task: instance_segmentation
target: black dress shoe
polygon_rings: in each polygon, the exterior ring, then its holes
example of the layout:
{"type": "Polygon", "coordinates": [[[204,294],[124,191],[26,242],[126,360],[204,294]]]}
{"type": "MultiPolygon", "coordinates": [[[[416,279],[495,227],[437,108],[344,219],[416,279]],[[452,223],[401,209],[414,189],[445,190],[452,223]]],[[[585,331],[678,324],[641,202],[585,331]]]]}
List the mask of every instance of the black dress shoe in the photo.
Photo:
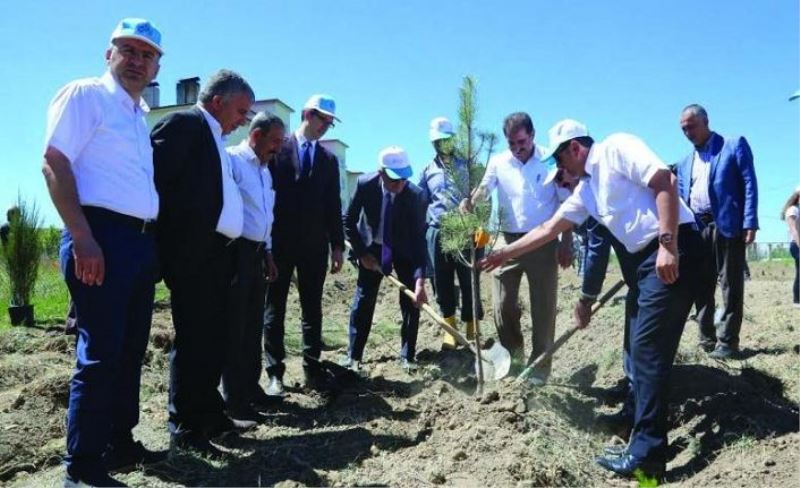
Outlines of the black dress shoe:
{"type": "Polygon", "coordinates": [[[262,390],[253,395],[250,402],[252,407],[257,411],[267,411],[272,410],[278,405],[282,404],[282,398],[268,395],[262,390]]]}
{"type": "Polygon", "coordinates": [[[304,387],[309,390],[315,391],[324,395],[329,395],[335,393],[339,389],[334,378],[321,369],[320,371],[305,371],[304,375],[305,377],[304,387]]]}
{"type": "Polygon", "coordinates": [[[180,451],[186,451],[198,453],[207,458],[219,460],[225,458],[225,453],[213,445],[212,445],[207,436],[194,432],[186,432],[178,434],[172,434],[170,440],[170,453],[174,454],[180,451]]]}
{"type": "Polygon", "coordinates": [[[151,451],[145,448],[141,442],[136,441],[119,445],[110,445],[104,455],[104,460],[106,467],[109,471],[119,471],[141,465],[153,464],[163,461],[167,458],[167,451],[151,451]]]}
{"type": "Polygon", "coordinates": [[[228,433],[237,432],[243,432],[257,428],[258,422],[251,420],[232,418],[226,415],[224,415],[206,429],[205,433],[208,438],[214,438],[228,433]]]}
{"type": "Polygon", "coordinates": [[[73,476],[68,473],[65,477],[64,484],[64,488],[93,487],[127,487],[127,485],[112,477],[106,473],[98,473],[93,476],[73,476]]]}
{"type": "Polygon", "coordinates": [[[226,412],[231,421],[234,425],[234,429],[238,421],[241,426],[241,422],[250,421],[258,423],[263,422],[266,418],[248,405],[247,407],[240,407],[229,409],[226,412]]]}
{"type": "Polygon", "coordinates": [[[621,476],[641,478],[643,476],[647,478],[655,478],[656,481],[662,481],[665,470],[665,463],[649,461],[641,459],[628,452],[620,456],[605,456],[597,457],[596,461],[600,466],[621,476]]]}

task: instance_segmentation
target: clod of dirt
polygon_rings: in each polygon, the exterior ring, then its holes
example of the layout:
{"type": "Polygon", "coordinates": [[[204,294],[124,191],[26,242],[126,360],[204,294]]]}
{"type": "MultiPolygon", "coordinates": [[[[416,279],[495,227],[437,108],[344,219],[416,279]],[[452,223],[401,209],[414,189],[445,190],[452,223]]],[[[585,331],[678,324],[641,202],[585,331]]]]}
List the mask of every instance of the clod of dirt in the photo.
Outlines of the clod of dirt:
{"type": "Polygon", "coordinates": [[[430,482],[434,484],[439,485],[446,483],[447,480],[445,475],[442,473],[437,471],[432,473],[429,479],[430,482]]]}
{"type": "Polygon", "coordinates": [[[452,457],[453,461],[462,461],[466,459],[467,455],[465,451],[460,449],[455,451],[452,457]]]}
{"type": "Polygon", "coordinates": [[[489,404],[497,401],[501,398],[499,392],[495,391],[491,391],[486,393],[480,398],[480,403],[483,404],[489,404]]]}
{"type": "Polygon", "coordinates": [[[526,403],[524,399],[519,399],[516,403],[514,410],[514,412],[519,414],[523,414],[527,411],[527,407],[526,403]]]}

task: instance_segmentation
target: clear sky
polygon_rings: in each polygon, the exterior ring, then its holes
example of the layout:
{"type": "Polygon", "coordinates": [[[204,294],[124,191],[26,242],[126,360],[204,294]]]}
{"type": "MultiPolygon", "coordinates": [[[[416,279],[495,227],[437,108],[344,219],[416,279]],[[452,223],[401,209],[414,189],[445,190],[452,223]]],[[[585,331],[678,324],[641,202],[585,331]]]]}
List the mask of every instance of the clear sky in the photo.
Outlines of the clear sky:
{"type": "Polygon", "coordinates": [[[393,143],[407,148],[417,173],[433,154],[426,134],[430,119],[441,114],[455,119],[458,88],[464,75],[473,74],[478,84],[479,126],[500,135],[503,116],[518,110],[530,112],[537,130],[536,143],[546,144],[546,129],[566,116],[585,122],[596,139],[621,130],[639,135],[669,164],[692,150],[678,127],[679,112],[687,103],[702,103],[709,111],[712,128],[724,135],[744,134],[753,148],[760,192],[760,241],[787,241],[786,229],[778,218],[779,208],[800,179],[800,100],[787,102],[800,85],[798,0],[637,1],[507,1],[493,3],[461,0],[213,1],[44,0],[7,4],[0,19],[0,56],[5,60],[0,93],[4,117],[0,118],[0,206],[11,204],[19,192],[38,201],[48,223],[59,223],[40,173],[46,107],[58,88],[72,79],[100,75],[104,70],[104,53],[111,31],[122,16],[147,17],[162,30],[165,53],[159,78],[162,104],[174,104],[176,80],[197,75],[203,81],[218,68],[236,69],[252,83],[258,99],[278,97],[297,110],[311,93],[326,92],[336,97],[341,123],[327,135],[348,143],[347,166],[357,170],[373,170],[379,149],[393,143]]]}

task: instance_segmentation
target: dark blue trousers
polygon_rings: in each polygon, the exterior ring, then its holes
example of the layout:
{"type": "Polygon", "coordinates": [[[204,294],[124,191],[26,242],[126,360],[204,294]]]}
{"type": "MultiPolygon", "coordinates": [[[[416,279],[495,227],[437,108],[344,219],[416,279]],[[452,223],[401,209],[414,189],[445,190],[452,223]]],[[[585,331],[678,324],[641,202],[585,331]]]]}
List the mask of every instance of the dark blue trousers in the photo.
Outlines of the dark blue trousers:
{"type": "MultiPolygon", "coordinates": [[[[636,279],[627,283],[629,290],[627,305],[630,319],[628,338],[633,396],[635,406],[634,423],[628,450],[635,456],[659,462],[665,462],[667,442],[667,402],[671,369],[687,317],[694,298],[702,250],[700,234],[689,225],[682,225],[679,232],[679,280],[668,286],[657,277],[655,267],[659,243],[655,240],[639,253],[624,253],[619,256],[623,269],[629,266],[636,266],[636,279]]],[[[626,272],[626,280],[631,275],[626,272]]]]}
{"type": "MultiPolygon", "coordinates": [[[[434,274],[433,280],[437,303],[443,317],[450,317],[455,315],[458,303],[455,288],[455,278],[458,277],[461,297],[461,320],[465,322],[473,320],[472,281],[471,270],[456,259],[442,251],[440,237],[440,229],[433,227],[428,227],[426,236],[429,260],[433,267],[434,274]]],[[[478,291],[478,309],[479,319],[483,319],[483,312],[480,300],[480,291],[478,291]]],[[[482,257],[483,253],[482,249],[477,252],[477,258],[482,257]]]]}
{"type": "Polygon", "coordinates": [[[71,381],[67,422],[67,454],[65,461],[69,475],[80,477],[105,472],[101,457],[110,444],[121,445],[132,441],[131,431],[139,419],[140,373],[151,324],[157,267],[155,244],[152,236],[144,234],[133,225],[124,222],[126,217],[107,211],[95,209],[85,212],[93,235],[102,250],[105,263],[105,278],[102,286],[87,286],[76,278],[72,236],[67,231],[63,232],[60,253],[61,266],[77,315],[76,367],[71,381]]]}
{"type": "Polygon", "coordinates": [[[797,247],[797,243],[793,242],[789,246],[789,251],[794,259],[794,282],[792,285],[792,303],[800,303],[800,248],[797,247]]]}
{"type": "MultiPolygon", "coordinates": [[[[361,361],[372,325],[377,296],[383,276],[381,273],[365,269],[359,263],[357,285],[351,309],[349,328],[349,357],[354,360],[361,361]]],[[[402,315],[401,336],[401,357],[411,361],[415,360],[416,344],[420,312],[405,294],[399,291],[399,301],[402,315]]],[[[393,265],[397,278],[411,290],[415,288],[415,281],[412,264],[397,260],[393,265]]],[[[381,247],[373,244],[368,251],[375,256],[381,256],[381,247]]]]}

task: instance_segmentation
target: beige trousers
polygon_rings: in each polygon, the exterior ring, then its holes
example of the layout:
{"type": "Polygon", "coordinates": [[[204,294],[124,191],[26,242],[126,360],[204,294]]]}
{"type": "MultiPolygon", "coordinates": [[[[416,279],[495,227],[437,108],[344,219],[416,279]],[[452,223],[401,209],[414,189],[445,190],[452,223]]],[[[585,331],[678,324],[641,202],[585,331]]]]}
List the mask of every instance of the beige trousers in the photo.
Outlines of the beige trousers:
{"type": "MultiPolygon", "coordinates": [[[[519,292],[522,275],[526,276],[528,281],[532,328],[532,350],[528,360],[533,360],[546,350],[553,343],[557,302],[558,267],[557,260],[558,240],[555,240],[536,250],[509,261],[493,273],[493,298],[495,323],[501,344],[514,356],[524,358],[524,339],[520,327],[521,309],[519,303],[519,292]]],[[[551,369],[551,360],[544,362],[534,373],[547,378],[551,369]]],[[[518,236],[505,234],[505,240],[509,243],[513,242],[518,236]]]]}

